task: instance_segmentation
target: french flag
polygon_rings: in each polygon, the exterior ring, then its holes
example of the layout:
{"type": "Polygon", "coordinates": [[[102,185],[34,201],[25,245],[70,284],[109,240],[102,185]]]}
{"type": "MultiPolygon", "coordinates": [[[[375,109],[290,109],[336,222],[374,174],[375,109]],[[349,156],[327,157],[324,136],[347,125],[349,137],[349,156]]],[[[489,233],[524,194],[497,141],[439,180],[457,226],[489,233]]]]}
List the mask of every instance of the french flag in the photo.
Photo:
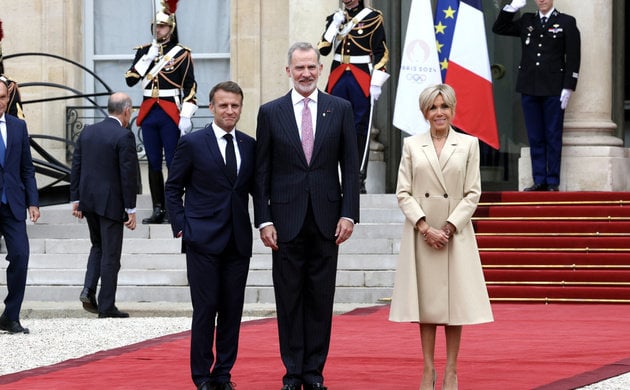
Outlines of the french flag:
{"type": "Polygon", "coordinates": [[[481,0],[461,0],[459,4],[446,75],[445,82],[453,87],[456,92],[457,102],[456,113],[452,123],[467,133],[476,137],[490,146],[498,150],[500,145],[496,120],[490,68],[481,0]]]}

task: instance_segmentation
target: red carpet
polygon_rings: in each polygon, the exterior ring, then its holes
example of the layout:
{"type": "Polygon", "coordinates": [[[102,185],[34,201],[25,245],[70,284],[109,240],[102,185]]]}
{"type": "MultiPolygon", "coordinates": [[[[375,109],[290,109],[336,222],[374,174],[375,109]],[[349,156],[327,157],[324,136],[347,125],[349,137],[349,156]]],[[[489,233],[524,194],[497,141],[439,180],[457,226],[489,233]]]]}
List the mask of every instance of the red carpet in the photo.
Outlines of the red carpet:
{"type": "MultiPolygon", "coordinates": [[[[495,323],[465,327],[459,361],[459,381],[461,389],[570,389],[582,386],[630,371],[630,341],[627,336],[630,328],[630,312],[625,305],[556,305],[494,304],[495,323]]],[[[331,390],[378,389],[417,389],[420,381],[421,361],[418,326],[414,324],[392,323],[387,320],[389,308],[385,306],[358,310],[335,317],[331,349],[325,372],[326,382],[331,390]]],[[[0,377],[0,389],[193,389],[188,367],[189,333],[185,332],[57,364],[0,377]]],[[[238,390],[276,390],[280,389],[283,370],[278,353],[276,319],[244,323],[241,335],[241,346],[233,377],[238,390]]],[[[443,333],[440,329],[436,353],[439,374],[443,372],[444,358],[443,333]]]]}

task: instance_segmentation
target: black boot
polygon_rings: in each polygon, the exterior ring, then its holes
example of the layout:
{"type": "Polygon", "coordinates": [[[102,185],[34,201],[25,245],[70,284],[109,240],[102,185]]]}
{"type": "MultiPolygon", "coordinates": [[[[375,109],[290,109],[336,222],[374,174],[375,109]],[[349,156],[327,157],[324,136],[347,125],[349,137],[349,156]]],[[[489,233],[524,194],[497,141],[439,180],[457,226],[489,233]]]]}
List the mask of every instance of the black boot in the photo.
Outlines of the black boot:
{"type": "Polygon", "coordinates": [[[164,181],[162,171],[157,171],[149,170],[149,175],[148,175],[153,207],[153,212],[151,216],[142,220],[142,224],[159,224],[163,223],[166,212],[165,209],[164,181]]]}

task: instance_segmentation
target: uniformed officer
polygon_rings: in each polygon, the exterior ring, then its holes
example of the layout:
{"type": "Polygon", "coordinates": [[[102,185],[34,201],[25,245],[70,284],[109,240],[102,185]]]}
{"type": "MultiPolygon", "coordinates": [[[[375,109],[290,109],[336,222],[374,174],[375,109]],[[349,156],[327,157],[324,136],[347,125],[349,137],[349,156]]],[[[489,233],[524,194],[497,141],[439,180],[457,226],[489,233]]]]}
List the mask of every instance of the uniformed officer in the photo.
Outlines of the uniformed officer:
{"type": "Polygon", "coordinates": [[[7,113],[22,119],[25,119],[22,109],[21,98],[19,90],[17,83],[6,75],[5,74],[1,42],[3,38],[2,22],[0,19],[0,80],[4,82],[8,87],[8,97],[9,97],[6,114],[7,113]]]}
{"type": "Polygon", "coordinates": [[[524,189],[526,191],[558,191],[559,187],[564,112],[572,92],[576,88],[580,63],[580,34],[574,17],[561,13],[554,8],[552,0],[535,0],[538,9],[537,13],[525,13],[515,20],[516,12],[526,4],[526,0],[514,0],[502,9],[493,27],[493,32],[497,34],[520,37],[522,48],[522,58],[519,66],[516,90],[522,94],[521,100],[530,147],[532,166],[533,185],[524,189]]]}
{"type": "Polygon", "coordinates": [[[382,13],[378,10],[365,6],[363,0],[343,0],[344,10],[340,9],[326,18],[326,29],[318,46],[319,52],[323,55],[334,53],[330,74],[326,91],[330,94],[344,98],[351,102],[353,109],[361,169],[361,193],[365,193],[365,182],[367,175],[367,163],[369,159],[369,131],[371,110],[372,104],[380,97],[382,84],[390,77],[386,72],[386,65],[389,60],[389,51],[387,47],[382,13]]]}
{"type": "Polygon", "coordinates": [[[148,162],[149,175],[148,175],[153,207],[152,217],[143,219],[142,224],[157,224],[169,221],[165,211],[164,180],[162,172],[162,151],[164,151],[167,169],[170,167],[179,138],[192,130],[191,118],[197,109],[196,96],[196,84],[190,49],[179,44],[174,32],[175,28],[175,15],[162,12],[157,12],[154,24],[155,38],[152,43],[138,47],[135,58],[132,65],[125,75],[127,86],[133,86],[142,80],[143,100],[137,118],[137,125],[141,126],[144,145],[148,162]]]}

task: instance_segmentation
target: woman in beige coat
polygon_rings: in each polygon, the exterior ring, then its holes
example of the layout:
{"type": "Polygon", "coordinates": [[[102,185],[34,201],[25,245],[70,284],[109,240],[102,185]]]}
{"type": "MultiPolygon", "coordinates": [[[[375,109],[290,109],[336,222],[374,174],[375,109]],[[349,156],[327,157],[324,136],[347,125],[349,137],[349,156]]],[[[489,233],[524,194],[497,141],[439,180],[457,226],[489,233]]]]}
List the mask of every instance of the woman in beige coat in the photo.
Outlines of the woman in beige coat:
{"type": "Polygon", "coordinates": [[[424,365],[421,389],[433,389],[435,385],[434,349],[437,325],[445,325],[447,358],[442,389],[457,389],[456,365],[463,325],[491,322],[493,318],[471,219],[479,201],[481,192],[479,158],[479,146],[477,138],[454,131],[451,126],[456,104],[455,91],[445,83],[425,89],[420,96],[420,109],[430,126],[430,132],[405,138],[398,175],[397,194],[399,206],[405,216],[405,220],[390,312],[391,322],[419,322],[424,365]]]}

